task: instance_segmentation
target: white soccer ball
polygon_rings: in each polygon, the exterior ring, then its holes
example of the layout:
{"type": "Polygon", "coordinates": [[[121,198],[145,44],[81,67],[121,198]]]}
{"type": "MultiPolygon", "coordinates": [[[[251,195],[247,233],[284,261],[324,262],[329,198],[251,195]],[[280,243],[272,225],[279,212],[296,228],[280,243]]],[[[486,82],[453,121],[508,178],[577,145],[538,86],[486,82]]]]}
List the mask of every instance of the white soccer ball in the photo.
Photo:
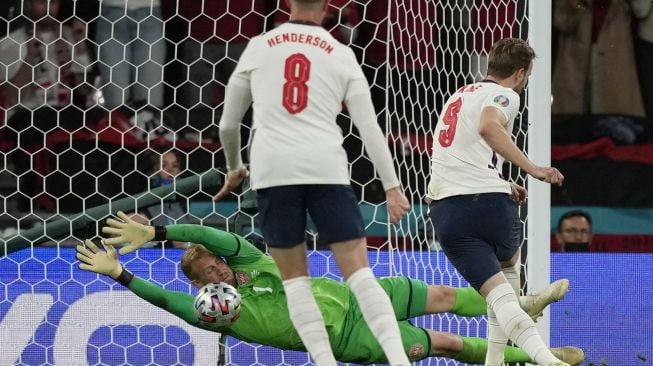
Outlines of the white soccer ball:
{"type": "Polygon", "coordinates": [[[194,306],[198,319],[202,325],[212,328],[219,327],[226,327],[231,325],[238,319],[240,311],[241,297],[235,288],[227,283],[222,282],[220,283],[210,283],[202,287],[199,292],[195,297],[194,306]]]}

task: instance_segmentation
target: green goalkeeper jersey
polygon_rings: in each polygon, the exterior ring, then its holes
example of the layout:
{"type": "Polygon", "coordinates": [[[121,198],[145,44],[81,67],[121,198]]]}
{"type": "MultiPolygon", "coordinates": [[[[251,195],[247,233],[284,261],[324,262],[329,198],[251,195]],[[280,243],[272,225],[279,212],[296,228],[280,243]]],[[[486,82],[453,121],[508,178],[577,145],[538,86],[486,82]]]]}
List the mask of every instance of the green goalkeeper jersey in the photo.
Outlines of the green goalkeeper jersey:
{"type": "MultiPolygon", "coordinates": [[[[287,350],[306,350],[289,317],[286,299],[279,271],[273,259],[263,253],[242,237],[216,229],[197,225],[182,224],[168,226],[168,239],[178,241],[200,243],[215,254],[224,258],[233,270],[242,299],[239,319],[232,326],[219,330],[229,335],[244,341],[268,345],[287,350]]],[[[338,349],[347,346],[341,342],[347,337],[341,337],[352,300],[351,292],[345,284],[326,278],[313,278],[312,283],[312,291],[323,316],[332,346],[338,358],[338,349]]],[[[196,326],[200,326],[194,312],[193,297],[184,293],[165,290],[146,281],[135,277],[129,287],[135,294],[196,326]]]]}

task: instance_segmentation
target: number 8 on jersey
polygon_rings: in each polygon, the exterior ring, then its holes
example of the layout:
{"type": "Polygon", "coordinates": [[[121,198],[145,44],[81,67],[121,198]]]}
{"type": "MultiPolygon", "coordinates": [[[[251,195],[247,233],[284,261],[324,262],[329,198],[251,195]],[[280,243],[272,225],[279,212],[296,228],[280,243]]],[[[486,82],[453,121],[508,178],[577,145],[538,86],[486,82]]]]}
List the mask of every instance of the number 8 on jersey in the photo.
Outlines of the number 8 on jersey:
{"type": "Polygon", "coordinates": [[[283,105],[289,113],[296,114],[302,111],[307,107],[308,101],[308,87],[306,83],[310,77],[311,61],[303,54],[297,53],[288,57],[285,62],[284,75],[286,81],[283,86],[283,105]]]}

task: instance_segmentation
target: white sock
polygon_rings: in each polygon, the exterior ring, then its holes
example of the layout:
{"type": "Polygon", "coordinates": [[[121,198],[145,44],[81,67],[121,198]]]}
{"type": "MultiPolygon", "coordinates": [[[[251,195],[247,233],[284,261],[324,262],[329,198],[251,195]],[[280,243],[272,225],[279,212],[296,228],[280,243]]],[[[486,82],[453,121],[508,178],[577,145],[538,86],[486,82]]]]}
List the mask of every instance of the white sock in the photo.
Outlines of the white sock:
{"type": "Polygon", "coordinates": [[[511,267],[503,268],[502,271],[505,276],[512,287],[515,293],[518,297],[521,293],[521,284],[520,277],[521,267],[521,263],[519,260],[515,265],[511,267]]]}
{"type": "Polygon", "coordinates": [[[491,290],[486,299],[488,305],[495,313],[498,321],[505,333],[512,341],[530,356],[530,358],[540,365],[547,365],[551,362],[560,361],[550,351],[541,339],[533,321],[520,307],[516,296],[510,284],[504,283],[491,290]]]}
{"type": "Polygon", "coordinates": [[[382,348],[390,365],[411,365],[404,349],[397,321],[389,297],[375,278],[370,268],[366,267],[360,269],[355,272],[347,279],[347,283],[356,298],[362,313],[370,329],[382,348]]]}
{"type": "Polygon", "coordinates": [[[493,310],[488,305],[487,312],[488,321],[487,324],[487,333],[488,343],[485,361],[485,366],[499,366],[503,365],[504,359],[504,351],[508,341],[508,338],[499,323],[493,310]]]}
{"type": "MultiPolygon", "coordinates": [[[[501,327],[496,317],[496,315],[489,305],[487,313],[488,319],[487,329],[488,339],[488,345],[485,362],[486,366],[502,365],[504,358],[504,351],[508,341],[508,337],[501,327]]],[[[521,290],[520,271],[520,261],[517,261],[514,266],[501,269],[503,273],[508,280],[515,293],[519,294],[521,290]]]]}
{"type": "Polygon", "coordinates": [[[300,337],[304,345],[315,361],[316,365],[336,365],[336,361],[331,348],[328,336],[323,318],[311,291],[310,277],[303,276],[283,281],[283,284],[287,299],[290,318],[300,337]]]}

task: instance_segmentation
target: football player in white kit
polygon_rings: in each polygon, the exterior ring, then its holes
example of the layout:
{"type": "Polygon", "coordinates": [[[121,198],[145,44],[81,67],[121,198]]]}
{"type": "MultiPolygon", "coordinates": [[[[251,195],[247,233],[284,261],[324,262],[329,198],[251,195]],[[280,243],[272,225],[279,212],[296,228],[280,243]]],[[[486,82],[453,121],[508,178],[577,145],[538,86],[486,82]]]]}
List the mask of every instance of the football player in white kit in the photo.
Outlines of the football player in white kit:
{"type": "Polygon", "coordinates": [[[386,195],[388,214],[392,223],[398,222],[411,206],[400,187],[385,137],[377,123],[368,84],[352,50],[341,44],[320,26],[328,5],[326,0],[292,0],[290,21],[265,34],[251,39],[227,85],[223,115],[220,122],[220,138],[224,148],[229,171],[224,186],[213,199],[224,199],[249,173],[241,161],[240,123],[249,105],[253,103],[254,118],[250,149],[251,185],[256,190],[263,235],[279,268],[287,298],[290,317],[304,344],[318,365],[336,365],[322,316],[312,294],[306,260],[305,232],[307,210],[315,224],[321,240],[329,243],[340,270],[352,291],[372,332],[382,346],[390,365],[409,365],[390,300],[374,277],[368,263],[364,228],[356,197],[350,185],[347,157],[342,145],[343,135],[335,121],[344,101],[381,179],[386,195]]]}
{"type": "Polygon", "coordinates": [[[508,340],[512,340],[540,365],[567,365],[552,354],[542,340],[533,322],[519,306],[517,297],[520,287],[520,242],[521,226],[517,205],[526,201],[527,193],[523,187],[508,181],[501,174],[504,158],[532,176],[548,183],[562,184],[564,177],[556,168],[535,166],[512,141],[511,134],[514,120],[519,110],[519,95],[525,87],[533,66],[534,51],[525,40],[509,38],[496,42],[490,51],[487,78],[480,82],[462,87],[452,95],[444,106],[434,136],[431,174],[427,197],[430,202],[430,215],[439,241],[447,257],[461,274],[488,302],[488,351],[485,364],[498,366],[503,364],[503,351],[508,340]]]}

